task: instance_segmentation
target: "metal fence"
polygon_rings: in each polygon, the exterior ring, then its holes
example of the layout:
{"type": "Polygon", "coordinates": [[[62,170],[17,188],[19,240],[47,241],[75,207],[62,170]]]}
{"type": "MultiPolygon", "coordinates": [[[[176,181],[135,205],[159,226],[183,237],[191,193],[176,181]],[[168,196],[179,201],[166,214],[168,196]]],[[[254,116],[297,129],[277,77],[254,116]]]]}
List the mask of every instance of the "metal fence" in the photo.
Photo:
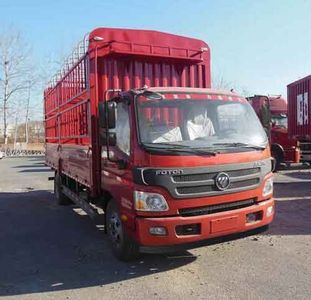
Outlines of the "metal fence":
{"type": "Polygon", "coordinates": [[[6,157],[16,157],[33,156],[42,156],[45,154],[45,150],[31,150],[13,149],[8,148],[4,150],[0,150],[0,159],[6,157]]]}

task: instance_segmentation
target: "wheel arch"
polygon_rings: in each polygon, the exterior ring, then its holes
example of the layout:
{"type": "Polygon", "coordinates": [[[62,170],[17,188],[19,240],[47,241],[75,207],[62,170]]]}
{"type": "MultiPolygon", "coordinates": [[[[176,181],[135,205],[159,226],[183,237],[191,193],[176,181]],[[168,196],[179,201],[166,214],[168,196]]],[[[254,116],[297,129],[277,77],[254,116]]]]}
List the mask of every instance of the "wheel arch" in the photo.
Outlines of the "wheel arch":
{"type": "Polygon", "coordinates": [[[273,157],[274,155],[272,154],[277,154],[279,157],[281,162],[284,161],[285,156],[284,147],[283,149],[282,145],[278,144],[272,144],[271,147],[271,153],[273,157]]]}

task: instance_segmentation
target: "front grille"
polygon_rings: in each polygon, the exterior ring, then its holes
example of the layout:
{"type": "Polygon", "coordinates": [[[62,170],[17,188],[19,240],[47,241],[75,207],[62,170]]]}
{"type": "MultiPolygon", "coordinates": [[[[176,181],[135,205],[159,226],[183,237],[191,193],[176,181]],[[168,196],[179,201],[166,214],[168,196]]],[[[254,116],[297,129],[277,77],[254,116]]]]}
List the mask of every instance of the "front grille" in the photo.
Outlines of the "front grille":
{"type": "Polygon", "coordinates": [[[217,191],[217,188],[213,186],[209,185],[201,185],[203,186],[198,186],[184,187],[180,187],[176,188],[178,194],[187,195],[185,194],[203,193],[208,193],[213,191],[217,191]]]}
{"type": "Polygon", "coordinates": [[[271,171],[271,158],[262,160],[243,163],[212,165],[200,167],[170,168],[138,168],[134,170],[134,179],[137,184],[162,187],[166,189],[174,199],[185,199],[223,195],[236,193],[257,188],[260,184],[265,176],[271,171]],[[222,189],[219,181],[216,187],[216,180],[221,173],[225,173],[229,176],[230,182],[228,188],[222,189]]]}
{"type": "MultiPolygon", "coordinates": [[[[205,185],[196,186],[184,187],[177,187],[176,189],[177,193],[184,195],[190,194],[205,193],[215,192],[219,191],[217,187],[213,184],[214,185],[209,185],[205,184],[205,185]]],[[[231,182],[229,186],[226,190],[228,191],[242,188],[255,186],[259,184],[260,180],[260,178],[252,178],[254,179],[240,180],[242,181],[231,182]]]]}
{"type": "Polygon", "coordinates": [[[253,198],[255,199],[250,199],[234,202],[219,204],[215,205],[211,205],[193,208],[189,208],[181,209],[179,210],[179,214],[184,217],[186,217],[204,215],[227,211],[232,210],[239,209],[251,206],[255,204],[257,199],[253,198]]]}
{"type": "Polygon", "coordinates": [[[229,187],[228,189],[233,189],[238,188],[251,186],[256,185],[259,183],[260,179],[258,178],[253,178],[255,179],[241,180],[243,181],[232,182],[229,187]]]}
{"type": "Polygon", "coordinates": [[[260,168],[256,167],[258,168],[251,168],[238,170],[230,171],[225,172],[231,177],[245,176],[254,174],[259,173],[260,173],[260,168]]]}
{"type": "Polygon", "coordinates": [[[311,143],[305,143],[301,142],[300,145],[300,150],[302,151],[306,150],[307,151],[311,150],[311,143]]]}
{"type": "Polygon", "coordinates": [[[217,173],[207,173],[203,174],[197,174],[179,175],[173,176],[173,180],[176,182],[182,182],[199,181],[203,181],[211,179],[213,179],[214,175],[215,177],[217,173]]]}
{"type": "MultiPolygon", "coordinates": [[[[220,192],[215,183],[215,180],[219,172],[213,172],[197,173],[191,174],[173,175],[172,180],[176,185],[176,193],[180,195],[211,194],[217,194],[220,192]]],[[[261,171],[259,167],[249,168],[234,170],[224,170],[223,172],[227,174],[230,178],[230,185],[225,191],[229,192],[233,192],[238,191],[243,189],[252,188],[256,187],[260,182],[260,173],[261,171]]]]}
{"type": "MultiPolygon", "coordinates": [[[[218,172],[213,172],[211,173],[195,174],[177,175],[173,176],[173,181],[178,182],[184,182],[199,181],[203,181],[213,179],[217,176],[218,172]]],[[[259,173],[260,173],[260,168],[247,168],[249,169],[244,169],[228,171],[226,173],[231,177],[245,176],[254,174],[259,173]]]]}

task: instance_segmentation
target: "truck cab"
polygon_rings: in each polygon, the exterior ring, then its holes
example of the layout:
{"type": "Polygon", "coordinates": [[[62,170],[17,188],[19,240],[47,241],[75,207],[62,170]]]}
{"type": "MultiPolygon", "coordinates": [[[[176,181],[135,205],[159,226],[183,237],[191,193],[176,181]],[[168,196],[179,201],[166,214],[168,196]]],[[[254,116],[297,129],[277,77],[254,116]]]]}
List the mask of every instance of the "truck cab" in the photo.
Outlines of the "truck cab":
{"type": "Polygon", "coordinates": [[[197,242],[210,238],[237,232],[241,232],[268,225],[272,221],[274,210],[270,151],[268,139],[255,113],[247,100],[236,94],[209,89],[157,87],[133,90],[120,94],[108,101],[99,104],[102,141],[102,187],[116,205],[107,209],[107,230],[117,255],[122,256],[134,247],[124,246],[124,240],[132,240],[139,247],[140,251],[151,252],[162,247],[170,247],[197,242]]]}
{"type": "Polygon", "coordinates": [[[253,107],[262,124],[265,129],[270,141],[272,155],[275,160],[276,169],[280,168],[281,162],[289,165],[292,163],[298,163],[300,160],[300,153],[297,141],[288,136],[288,122],[287,101],[280,96],[273,96],[255,95],[247,98],[250,103],[253,107]]]}

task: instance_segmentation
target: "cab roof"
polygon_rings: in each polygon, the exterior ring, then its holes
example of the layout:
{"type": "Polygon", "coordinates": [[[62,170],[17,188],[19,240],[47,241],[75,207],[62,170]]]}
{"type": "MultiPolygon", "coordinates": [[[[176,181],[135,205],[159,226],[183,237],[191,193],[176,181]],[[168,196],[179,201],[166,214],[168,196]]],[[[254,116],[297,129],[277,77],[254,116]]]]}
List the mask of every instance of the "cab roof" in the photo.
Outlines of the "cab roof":
{"type": "Polygon", "coordinates": [[[209,88],[198,88],[178,87],[151,87],[146,89],[148,91],[163,93],[179,93],[198,94],[196,93],[203,94],[215,95],[236,97],[245,98],[234,92],[209,88]]]}

